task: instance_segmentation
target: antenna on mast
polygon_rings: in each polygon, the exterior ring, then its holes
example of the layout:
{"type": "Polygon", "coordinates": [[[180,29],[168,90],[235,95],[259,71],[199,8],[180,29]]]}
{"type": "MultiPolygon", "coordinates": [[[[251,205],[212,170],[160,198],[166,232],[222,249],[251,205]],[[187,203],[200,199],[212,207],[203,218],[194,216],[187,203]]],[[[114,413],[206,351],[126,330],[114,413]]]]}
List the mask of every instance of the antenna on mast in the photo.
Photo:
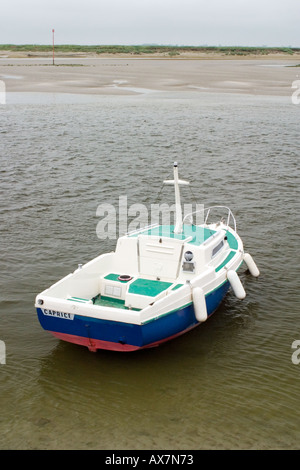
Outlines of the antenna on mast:
{"type": "Polygon", "coordinates": [[[173,170],[174,174],[174,179],[172,180],[166,180],[165,179],[164,184],[170,185],[174,185],[175,189],[175,211],[176,217],[174,233],[178,234],[182,232],[182,210],[181,205],[180,194],[179,185],[189,185],[189,182],[184,180],[180,180],[178,177],[178,166],[177,162],[174,162],[173,170]]]}
{"type": "Polygon", "coordinates": [[[54,58],[54,34],[55,30],[53,29],[52,30],[53,47],[53,65],[55,65],[54,58]]]}

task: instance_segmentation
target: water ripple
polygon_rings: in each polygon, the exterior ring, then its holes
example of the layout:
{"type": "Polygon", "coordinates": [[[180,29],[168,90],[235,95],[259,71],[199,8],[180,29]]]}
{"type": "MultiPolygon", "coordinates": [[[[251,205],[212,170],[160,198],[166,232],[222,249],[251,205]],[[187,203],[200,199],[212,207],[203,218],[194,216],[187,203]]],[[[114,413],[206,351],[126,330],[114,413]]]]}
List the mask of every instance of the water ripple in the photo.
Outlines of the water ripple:
{"type": "MultiPolygon", "coordinates": [[[[21,449],[77,449],[135,449],[297,448],[299,440],[297,409],[300,367],[291,362],[292,342],[300,336],[298,324],[299,298],[297,249],[299,216],[298,135],[299,109],[283,98],[198,94],[190,93],[124,97],[71,98],[30,101],[30,97],[1,109],[0,171],[1,335],[7,346],[7,365],[1,366],[2,402],[0,448],[21,449]],[[153,203],[175,159],[179,162],[182,179],[191,179],[193,192],[204,205],[215,203],[229,205],[237,217],[238,228],[247,249],[255,258],[262,274],[257,281],[244,272],[240,275],[248,294],[242,303],[229,294],[222,306],[205,325],[156,350],[126,356],[102,351],[94,355],[83,348],[58,342],[39,327],[33,305],[37,293],[74,269],[78,262],[86,262],[101,252],[113,249],[115,241],[98,241],[96,234],[98,204],[103,202],[117,204],[120,195],[127,195],[129,203],[153,203]]],[[[163,195],[170,204],[173,196],[164,191],[163,195]]]]}

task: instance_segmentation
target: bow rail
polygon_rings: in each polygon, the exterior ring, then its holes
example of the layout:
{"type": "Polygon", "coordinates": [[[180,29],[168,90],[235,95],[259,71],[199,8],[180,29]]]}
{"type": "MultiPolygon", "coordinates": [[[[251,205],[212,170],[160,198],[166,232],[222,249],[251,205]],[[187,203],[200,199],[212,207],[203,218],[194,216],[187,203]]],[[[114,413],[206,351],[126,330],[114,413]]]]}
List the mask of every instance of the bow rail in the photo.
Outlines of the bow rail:
{"type": "Polygon", "coordinates": [[[210,215],[211,217],[213,212],[216,213],[221,209],[225,212],[224,213],[221,217],[220,222],[224,222],[227,226],[231,226],[234,230],[236,233],[236,221],[234,216],[232,212],[229,207],[225,206],[221,206],[215,205],[217,206],[213,206],[192,212],[186,215],[183,220],[183,224],[188,222],[192,225],[197,225],[193,222],[195,215],[203,213],[203,223],[208,226],[208,219],[210,215]]]}

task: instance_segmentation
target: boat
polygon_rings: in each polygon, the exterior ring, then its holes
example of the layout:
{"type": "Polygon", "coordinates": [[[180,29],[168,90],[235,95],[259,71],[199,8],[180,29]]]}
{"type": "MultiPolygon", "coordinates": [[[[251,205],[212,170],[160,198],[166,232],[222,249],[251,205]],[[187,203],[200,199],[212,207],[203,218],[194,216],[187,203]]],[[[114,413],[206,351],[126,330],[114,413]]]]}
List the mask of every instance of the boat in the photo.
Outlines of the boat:
{"type": "Polygon", "coordinates": [[[175,190],[175,219],[173,225],[151,224],[120,236],[117,241],[115,251],[102,254],[83,265],[78,265],[75,270],[36,296],[35,305],[41,327],[51,333],[60,340],[87,347],[91,351],[106,350],[126,352],[154,347],[177,337],[206,322],[217,309],[229,291],[242,300],[247,294],[237,272],[244,263],[254,278],[259,276],[259,270],[251,255],[244,251],[243,243],[237,232],[235,217],[228,206],[214,206],[202,209],[201,223],[197,225],[195,219],[198,211],[183,215],[180,191],[180,186],[190,183],[179,178],[177,162],[173,166],[173,179],[163,183],[173,185],[175,190]]]}

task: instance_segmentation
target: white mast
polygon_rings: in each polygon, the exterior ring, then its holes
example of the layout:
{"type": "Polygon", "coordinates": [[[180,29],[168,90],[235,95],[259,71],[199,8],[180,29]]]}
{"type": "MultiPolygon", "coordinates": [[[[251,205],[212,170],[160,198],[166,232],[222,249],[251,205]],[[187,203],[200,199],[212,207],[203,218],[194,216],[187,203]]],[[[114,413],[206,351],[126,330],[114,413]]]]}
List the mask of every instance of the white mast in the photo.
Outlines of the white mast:
{"type": "Polygon", "coordinates": [[[178,166],[176,161],[174,164],[174,180],[165,180],[163,184],[167,184],[174,185],[175,189],[175,205],[176,217],[174,233],[181,233],[182,231],[182,211],[180,198],[180,194],[179,185],[189,185],[189,181],[180,180],[178,177],[178,166]]]}

